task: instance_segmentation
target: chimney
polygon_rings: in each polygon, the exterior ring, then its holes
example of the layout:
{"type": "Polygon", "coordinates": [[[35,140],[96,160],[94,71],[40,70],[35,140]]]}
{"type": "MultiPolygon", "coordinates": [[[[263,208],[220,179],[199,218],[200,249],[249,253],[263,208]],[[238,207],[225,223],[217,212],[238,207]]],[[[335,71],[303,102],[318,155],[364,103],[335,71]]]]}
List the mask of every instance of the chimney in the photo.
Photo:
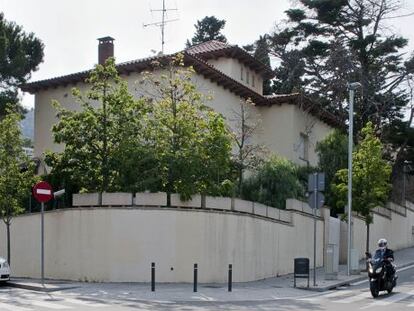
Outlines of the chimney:
{"type": "Polygon", "coordinates": [[[109,57],[113,57],[114,55],[114,46],[113,42],[115,39],[109,36],[106,37],[98,38],[99,43],[98,48],[98,63],[102,65],[106,63],[105,62],[109,57]]]}

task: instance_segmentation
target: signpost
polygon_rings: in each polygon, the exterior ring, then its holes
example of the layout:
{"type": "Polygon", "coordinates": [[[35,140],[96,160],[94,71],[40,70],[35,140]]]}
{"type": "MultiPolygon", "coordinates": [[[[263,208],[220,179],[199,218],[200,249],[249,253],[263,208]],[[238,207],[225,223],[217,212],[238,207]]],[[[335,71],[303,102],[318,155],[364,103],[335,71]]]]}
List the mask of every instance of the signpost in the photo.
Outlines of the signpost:
{"type": "Polygon", "coordinates": [[[308,198],[308,202],[310,206],[313,210],[314,222],[314,257],[313,264],[314,268],[313,273],[313,286],[316,286],[316,233],[317,229],[316,214],[316,210],[322,207],[324,203],[324,195],[320,192],[325,190],[325,173],[318,173],[316,172],[312,174],[309,174],[308,179],[308,192],[309,196],[308,198]]]}
{"type": "Polygon", "coordinates": [[[33,187],[33,195],[36,200],[41,203],[41,274],[42,286],[44,283],[44,203],[45,203],[49,201],[53,198],[53,194],[51,185],[48,183],[43,181],[38,183],[33,187]]]}

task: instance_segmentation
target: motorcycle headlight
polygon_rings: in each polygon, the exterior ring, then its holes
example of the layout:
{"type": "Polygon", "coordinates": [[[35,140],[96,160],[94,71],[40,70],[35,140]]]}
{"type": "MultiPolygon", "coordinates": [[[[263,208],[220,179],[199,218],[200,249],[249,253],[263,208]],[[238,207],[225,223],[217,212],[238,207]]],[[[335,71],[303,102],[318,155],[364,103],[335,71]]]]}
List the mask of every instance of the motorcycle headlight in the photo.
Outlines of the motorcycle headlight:
{"type": "Polygon", "coordinates": [[[371,267],[369,267],[369,273],[373,274],[371,273],[373,273],[373,268],[371,267]]]}
{"type": "Polygon", "coordinates": [[[375,272],[376,273],[378,274],[381,273],[382,269],[382,267],[380,267],[376,269],[375,272]]]}

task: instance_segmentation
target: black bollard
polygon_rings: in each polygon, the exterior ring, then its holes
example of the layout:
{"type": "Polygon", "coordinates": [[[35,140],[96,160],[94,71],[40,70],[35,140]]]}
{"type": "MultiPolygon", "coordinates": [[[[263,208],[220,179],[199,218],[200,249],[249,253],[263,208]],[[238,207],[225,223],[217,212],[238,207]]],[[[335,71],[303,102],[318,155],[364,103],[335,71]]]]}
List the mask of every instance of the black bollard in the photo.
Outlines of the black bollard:
{"type": "Polygon", "coordinates": [[[228,279],[228,291],[231,292],[232,290],[232,264],[229,264],[228,279]]]}
{"type": "Polygon", "coordinates": [[[198,266],[195,262],[194,267],[194,281],[193,292],[197,292],[197,278],[198,270],[198,266]]]}
{"type": "Polygon", "coordinates": [[[151,264],[151,291],[155,292],[155,264],[153,261],[151,264]]]}

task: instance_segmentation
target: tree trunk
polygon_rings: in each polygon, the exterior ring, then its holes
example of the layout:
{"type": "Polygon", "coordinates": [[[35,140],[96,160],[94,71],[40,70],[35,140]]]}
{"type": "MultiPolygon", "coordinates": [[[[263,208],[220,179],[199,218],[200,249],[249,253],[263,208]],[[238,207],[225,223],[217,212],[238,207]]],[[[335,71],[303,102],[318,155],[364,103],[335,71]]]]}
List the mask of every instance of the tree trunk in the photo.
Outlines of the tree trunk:
{"type": "Polygon", "coordinates": [[[7,260],[10,265],[10,223],[6,223],[7,237],[7,260]]]}

